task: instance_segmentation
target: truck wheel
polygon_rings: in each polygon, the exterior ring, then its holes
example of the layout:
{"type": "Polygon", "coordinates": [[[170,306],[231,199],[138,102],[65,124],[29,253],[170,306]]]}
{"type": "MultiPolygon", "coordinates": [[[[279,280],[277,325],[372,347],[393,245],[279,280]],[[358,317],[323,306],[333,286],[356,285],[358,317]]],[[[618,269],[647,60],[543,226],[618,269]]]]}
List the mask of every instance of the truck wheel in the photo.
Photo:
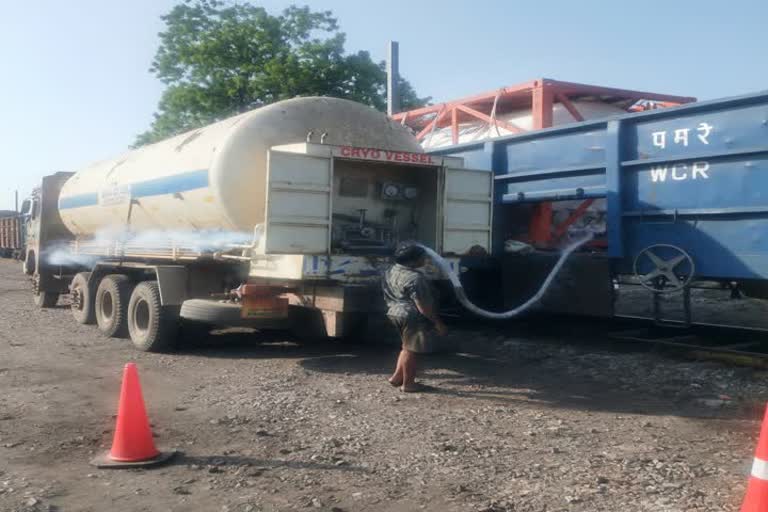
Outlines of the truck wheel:
{"type": "Polygon", "coordinates": [[[131,292],[131,282],[128,276],[117,274],[104,276],[98,287],[95,296],[95,315],[98,328],[101,333],[109,337],[125,337],[127,333],[126,313],[131,292]]]}
{"type": "Polygon", "coordinates": [[[161,352],[170,350],[174,346],[178,329],[178,308],[162,307],[158,283],[151,281],[145,281],[138,284],[131,295],[128,307],[128,328],[133,345],[140,350],[151,352],[161,352]]]}
{"type": "Polygon", "coordinates": [[[89,285],[90,272],[82,272],[75,275],[70,286],[70,292],[72,297],[71,310],[76,321],[81,324],[91,324],[95,323],[95,304],[93,291],[89,285]]]}
{"type": "Polygon", "coordinates": [[[23,262],[23,272],[27,275],[31,276],[35,274],[36,269],[35,254],[33,251],[28,251],[23,262]]]}
{"type": "Polygon", "coordinates": [[[241,304],[205,299],[190,299],[183,302],[180,312],[181,319],[211,326],[230,327],[244,327],[256,329],[270,329],[283,330],[288,328],[291,322],[286,318],[242,318],[241,314],[242,310],[241,304]]]}
{"type": "Polygon", "coordinates": [[[57,305],[59,294],[55,292],[38,292],[33,295],[34,304],[40,308],[51,308],[57,305]]]}
{"type": "Polygon", "coordinates": [[[214,300],[200,299],[190,299],[183,302],[181,309],[180,315],[183,319],[210,325],[231,327],[240,325],[244,323],[241,317],[241,308],[240,304],[219,302],[214,300]]]}

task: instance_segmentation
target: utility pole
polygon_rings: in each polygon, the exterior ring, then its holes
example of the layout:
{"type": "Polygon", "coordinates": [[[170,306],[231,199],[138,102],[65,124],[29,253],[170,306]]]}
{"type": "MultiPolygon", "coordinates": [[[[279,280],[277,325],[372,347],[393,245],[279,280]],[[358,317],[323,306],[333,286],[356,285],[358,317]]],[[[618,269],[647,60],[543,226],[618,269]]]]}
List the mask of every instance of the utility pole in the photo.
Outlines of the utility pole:
{"type": "Polygon", "coordinates": [[[400,111],[399,75],[399,43],[395,41],[390,41],[388,47],[387,72],[387,112],[390,117],[400,111]]]}
{"type": "Polygon", "coordinates": [[[15,190],[15,212],[18,213],[19,211],[19,197],[18,190],[15,190]]]}

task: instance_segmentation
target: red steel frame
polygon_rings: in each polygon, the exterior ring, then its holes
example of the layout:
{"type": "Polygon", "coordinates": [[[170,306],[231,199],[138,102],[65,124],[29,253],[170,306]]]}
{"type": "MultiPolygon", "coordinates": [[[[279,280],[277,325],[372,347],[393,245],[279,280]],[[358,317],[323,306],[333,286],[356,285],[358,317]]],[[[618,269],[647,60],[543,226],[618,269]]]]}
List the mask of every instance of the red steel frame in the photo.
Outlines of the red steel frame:
{"type": "MultiPolygon", "coordinates": [[[[459,144],[459,123],[478,120],[514,133],[526,131],[517,125],[495,118],[499,111],[531,109],[533,120],[533,129],[552,127],[554,104],[560,102],[576,122],[585,120],[572,101],[576,99],[593,99],[621,106],[628,111],[636,111],[638,100],[650,100],[660,107],[673,106],[696,101],[696,98],[604,87],[541,78],[516,85],[434,105],[395,114],[392,118],[413,129],[418,140],[422,140],[433,130],[450,126],[453,144],[459,144]]],[[[562,225],[552,228],[552,203],[540,203],[536,205],[529,227],[529,241],[540,248],[549,246],[566,232],[567,228],[581,216],[591,204],[591,200],[582,204],[562,225]]]]}

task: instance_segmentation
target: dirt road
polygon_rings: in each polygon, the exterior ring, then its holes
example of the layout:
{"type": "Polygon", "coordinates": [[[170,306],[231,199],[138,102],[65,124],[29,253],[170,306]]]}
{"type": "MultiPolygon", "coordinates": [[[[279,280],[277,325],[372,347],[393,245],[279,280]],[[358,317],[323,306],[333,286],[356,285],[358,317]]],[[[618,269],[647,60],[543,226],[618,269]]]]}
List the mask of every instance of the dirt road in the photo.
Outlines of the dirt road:
{"type": "Polygon", "coordinates": [[[326,342],[301,344],[271,335],[233,334],[213,336],[172,356],[135,352],[128,341],[101,338],[94,328],[76,324],[65,307],[40,311],[33,307],[27,283],[13,263],[1,260],[0,273],[0,511],[264,511],[293,510],[362,511],[737,511],[750,465],[761,404],[768,396],[764,373],[643,353],[618,352],[593,343],[565,344],[560,339],[525,339],[511,327],[503,338],[489,338],[467,330],[458,333],[474,353],[434,355],[426,361],[426,382],[433,391],[405,396],[384,382],[393,361],[393,349],[326,342]],[[128,360],[137,362],[158,445],[184,452],[170,465],[152,470],[95,470],[87,461],[110,445],[122,367],[128,360]]]}

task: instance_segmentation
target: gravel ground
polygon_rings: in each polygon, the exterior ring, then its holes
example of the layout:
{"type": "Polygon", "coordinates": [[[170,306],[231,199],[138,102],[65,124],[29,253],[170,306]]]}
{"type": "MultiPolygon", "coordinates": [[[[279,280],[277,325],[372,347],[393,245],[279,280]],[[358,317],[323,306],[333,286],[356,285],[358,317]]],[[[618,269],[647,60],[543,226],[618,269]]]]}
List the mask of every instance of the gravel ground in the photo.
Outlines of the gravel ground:
{"type": "Polygon", "coordinates": [[[101,338],[94,328],[76,324],[65,307],[37,311],[16,264],[0,260],[0,502],[1,511],[275,511],[280,510],[387,511],[736,511],[743,496],[763,404],[768,397],[764,372],[617,349],[600,340],[527,335],[515,324],[503,330],[456,328],[455,336],[465,353],[432,355],[424,361],[429,393],[403,395],[384,381],[394,359],[393,348],[328,342],[296,343],[283,336],[230,333],[211,336],[176,354],[162,355],[135,352],[127,341],[101,338]],[[182,451],[172,464],[152,470],[96,470],[87,461],[109,447],[123,363],[136,361],[158,445],[182,451]]]}

